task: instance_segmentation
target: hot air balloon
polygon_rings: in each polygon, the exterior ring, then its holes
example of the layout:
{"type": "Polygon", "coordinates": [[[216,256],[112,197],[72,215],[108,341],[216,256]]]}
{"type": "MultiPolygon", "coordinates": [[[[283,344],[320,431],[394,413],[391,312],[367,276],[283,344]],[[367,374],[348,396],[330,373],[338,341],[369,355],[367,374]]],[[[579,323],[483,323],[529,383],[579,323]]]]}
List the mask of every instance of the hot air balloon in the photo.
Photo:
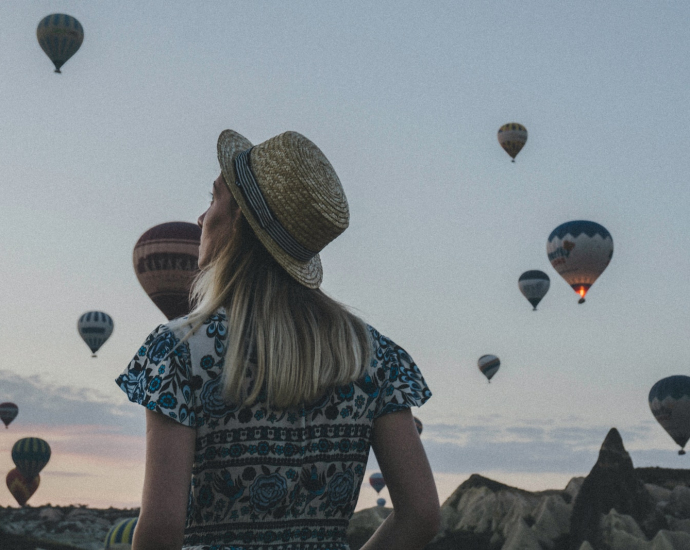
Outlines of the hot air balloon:
{"type": "Polygon", "coordinates": [[[538,270],[531,270],[523,273],[519,278],[518,285],[521,292],[533,306],[533,310],[536,311],[538,304],[548,291],[550,286],[550,280],[548,275],[538,270]]]}
{"type": "Polygon", "coordinates": [[[25,478],[30,480],[37,476],[49,461],[51,454],[51,450],[49,444],[40,438],[31,437],[21,439],[16,442],[12,448],[12,458],[17,468],[25,478]]]}
{"type": "Polygon", "coordinates": [[[423,430],[423,424],[420,419],[416,418],[418,417],[413,417],[415,425],[419,435],[421,435],[423,430]]]}
{"type": "Polygon", "coordinates": [[[497,137],[500,145],[509,155],[513,159],[512,162],[515,162],[515,158],[519,152],[520,152],[527,140],[527,131],[525,127],[517,123],[507,123],[499,128],[497,137]]]}
{"type": "Polygon", "coordinates": [[[83,28],[77,19],[68,15],[62,14],[51,14],[42,19],[37,28],[37,38],[42,49],[54,64],[56,73],[61,73],[60,69],[62,65],[74,55],[79,49],[83,41],[84,35],[83,28]]]}
{"type": "Polygon", "coordinates": [[[141,285],[154,303],[169,320],[188,314],[190,310],[189,297],[191,284],[198,271],[198,250],[200,242],[201,230],[198,225],[186,222],[168,222],[151,228],[141,235],[134,248],[133,256],[134,270],[141,285]]]}
{"type": "Polygon", "coordinates": [[[112,318],[108,314],[98,311],[90,311],[83,314],[78,321],[78,330],[80,335],[92,352],[92,357],[97,357],[96,353],[105,342],[109,338],[113,331],[114,326],[112,318]]]}
{"type": "Polygon", "coordinates": [[[369,479],[370,484],[376,491],[378,493],[387,485],[381,473],[378,472],[371,475],[369,479]]]}
{"type": "Polygon", "coordinates": [[[377,506],[382,507],[384,507],[386,503],[386,500],[383,498],[378,498],[376,502],[377,506]]]}
{"type": "Polygon", "coordinates": [[[658,422],[681,448],[679,455],[685,455],[684,447],[690,438],[690,377],[682,375],[675,375],[660,380],[651,388],[648,398],[650,409],[658,422]]]}
{"type": "Polygon", "coordinates": [[[9,402],[0,403],[0,418],[7,428],[9,425],[16,417],[18,413],[18,408],[16,404],[9,402]]]}
{"type": "Polygon", "coordinates": [[[29,499],[36,491],[40,484],[40,476],[36,476],[29,481],[17,468],[13,468],[6,476],[6,483],[9,490],[19,504],[19,505],[23,507],[29,499]]]}
{"type": "Polygon", "coordinates": [[[130,550],[132,545],[134,530],[138,521],[138,517],[118,521],[109,531],[104,542],[105,550],[130,550]]]}
{"type": "Polygon", "coordinates": [[[598,223],[581,220],[576,220],[562,224],[552,231],[547,241],[547,252],[548,258],[554,268],[580,296],[579,304],[584,303],[586,294],[591,286],[606,268],[610,262],[613,252],[613,240],[608,230],[598,223]]]}
{"type": "Polygon", "coordinates": [[[484,355],[479,358],[478,363],[478,367],[481,372],[485,375],[489,382],[499,369],[501,364],[499,358],[494,355],[484,355]]]}

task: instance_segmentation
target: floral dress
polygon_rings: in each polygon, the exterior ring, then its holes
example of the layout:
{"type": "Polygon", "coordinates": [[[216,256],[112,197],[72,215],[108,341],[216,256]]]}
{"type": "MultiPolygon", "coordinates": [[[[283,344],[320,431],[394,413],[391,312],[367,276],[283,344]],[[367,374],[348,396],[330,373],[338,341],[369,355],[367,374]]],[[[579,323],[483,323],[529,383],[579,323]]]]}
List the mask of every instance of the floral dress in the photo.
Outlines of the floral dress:
{"type": "Polygon", "coordinates": [[[190,328],[180,320],[160,326],[149,335],[125,371],[116,381],[130,400],[196,429],[196,444],[183,548],[200,550],[347,550],[346,530],[356,505],[369,453],[373,421],[380,416],[424,403],[432,396],[420,371],[406,351],[369,326],[373,348],[371,364],[358,381],[331,390],[314,403],[290,410],[280,411],[267,408],[263,395],[249,408],[226,403],[222,398],[222,372],[229,329],[224,311],[220,310],[182,344],[177,346],[190,328]]]}

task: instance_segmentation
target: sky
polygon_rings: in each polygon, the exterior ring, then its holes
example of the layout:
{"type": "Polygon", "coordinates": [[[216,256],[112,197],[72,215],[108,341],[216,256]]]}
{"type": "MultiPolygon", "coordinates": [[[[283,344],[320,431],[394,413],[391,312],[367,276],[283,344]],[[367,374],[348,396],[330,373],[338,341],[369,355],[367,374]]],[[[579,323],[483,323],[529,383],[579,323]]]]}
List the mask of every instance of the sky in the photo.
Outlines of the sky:
{"type": "MultiPolygon", "coordinates": [[[[207,207],[212,182],[219,174],[215,143],[221,131],[231,127],[257,144],[288,129],[305,134],[325,152],[343,183],[351,210],[350,228],[322,252],[325,290],[407,350],[420,367],[434,397],[414,414],[425,423],[422,438],[443,501],[472,472],[527,489],[563,488],[573,476],[587,475],[609,428],[617,426],[636,466],[688,467],[688,461],[654,419],[647,404],[648,391],[658,379],[690,371],[689,237],[690,161],[683,135],[689,126],[690,38],[687,32],[690,4],[678,1],[545,2],[366,1],[330,2],[209,1],[200,4],[171,0],[104,2],[10,0],[1,4],[0,60],[1,265],[0,401],[16,401],[21,411],[9,430],[0,430],[0,472],[11,470],[10,447],[19,437],[43,437],[54,452],[31,503],[134,507],[140,503],[144,453],[144,410],[128,402],[114,382],[150,331],[166,320],[138,284],[132,265],[132,248],[144,230],[166,221],[194,221],[207,207]],[[614,257],[583,303],[548,263],[545,240],[557,225],[575,219],[592,220],[608,228],[614,240],[614,257]],[[58,76],[37,42],[35,28],[44,15],[57,12],[74,15],[85,28],[84,44],[58,76]],[[97,309],[112,315],[115,331],[94,360],[75,329],[79,315],[97,309]],[[535,313],[517,288],[518,276],[534,268],[551,276],[551,288],[535,313]],[[519,122],[528,129],[529,139],[513,164],[498,144],[495,132],[506,122],[519,122]],[[475,364],[483,353],[500,356],[502,368],[489,385],[475,364]]],[[[357,508],[372,506],[378,495],[365,483],[357,508]]],[[[0,506],[17,505],[7,490],[1,489],[0,506]]],[[[372,457],[367,472],[378,469],[372,457]]]]}

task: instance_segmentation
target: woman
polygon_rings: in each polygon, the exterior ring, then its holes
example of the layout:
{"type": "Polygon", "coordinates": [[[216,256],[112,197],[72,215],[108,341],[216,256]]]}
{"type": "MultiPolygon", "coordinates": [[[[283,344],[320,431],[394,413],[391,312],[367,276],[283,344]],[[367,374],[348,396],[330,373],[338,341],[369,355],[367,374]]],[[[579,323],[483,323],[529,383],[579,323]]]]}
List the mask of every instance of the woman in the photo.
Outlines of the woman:
{"type": "Polygon", "coordinates": [[[409,408],[424,403],[431,394],[409,354],[319,290],[323,273],[318,252],[348,227],[349,210],[342,186],[328,160],[314,144],[300,134],[288,132],[255,146],[234,131],[225,130],[217,141],[221,173],[214,183],[211,206],[198,220],[202,233],[199,254],[200,275],[195,284],[196,307],[189,317],[158,326],[117,381],[132,401],[146,406],[147,440],[145,477],[141,511],[133,545],[134,550],[193,548],[197,549],[346,550],[346,528],[356,505],[370,447],[374,449],[395,509],[363,548],[421,549],[436,533],[439,523],[439,505],[433,478],[409,408]]]}

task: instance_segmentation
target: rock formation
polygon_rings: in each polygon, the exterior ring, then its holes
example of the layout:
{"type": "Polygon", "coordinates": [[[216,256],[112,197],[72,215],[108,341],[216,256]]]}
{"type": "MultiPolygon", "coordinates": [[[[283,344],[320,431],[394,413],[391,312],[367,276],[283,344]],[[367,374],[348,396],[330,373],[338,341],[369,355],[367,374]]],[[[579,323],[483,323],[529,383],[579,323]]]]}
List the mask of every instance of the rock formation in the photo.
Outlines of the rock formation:
{"type": "MultiPolygon", "coordinates": [[[[76,547],[85,550],[102,550],[105,537],[111,527],[119,520],[137,516],[138,509],[124,510],[112,508],[106,509],[92,509],[85,506],[68,506],[64,507],[48,505],[41,507],[26,506],[22,508],[0,507],[0,542],[12,536],[18,541],[20,537],[30,536],[35,539],[76,547]]],[[[19,548],[21,544],[17,542],[8,548],[19,548]]],[[[47,545],[43,544],[39,547],[49,550],[47,545]]],[[[0,550],[4,550],[3,544],[0,544],[0,550]]]]}
{"type": "MultiPolygon", "coordinates": [[[[642,535],[652,535],[661,529],[667,527],[666,521],[663,515],[657,511],[654,500],[640,479],[636,475],[631,458],[625,449],[619,432],[613,427],[607,435],[601,447],[598,460],[583,483],[574,504],[570,525],[570,547],[574,550],[578,550],[583,542],[587,541],[596,548],[604,544],[601,522],[602,515],[608,517],[610,511],[614,509],[617,514],[631,517],[641,531],[642,535]]],[[[638,533],[631,535],[639,538],[638,533]]]]}

